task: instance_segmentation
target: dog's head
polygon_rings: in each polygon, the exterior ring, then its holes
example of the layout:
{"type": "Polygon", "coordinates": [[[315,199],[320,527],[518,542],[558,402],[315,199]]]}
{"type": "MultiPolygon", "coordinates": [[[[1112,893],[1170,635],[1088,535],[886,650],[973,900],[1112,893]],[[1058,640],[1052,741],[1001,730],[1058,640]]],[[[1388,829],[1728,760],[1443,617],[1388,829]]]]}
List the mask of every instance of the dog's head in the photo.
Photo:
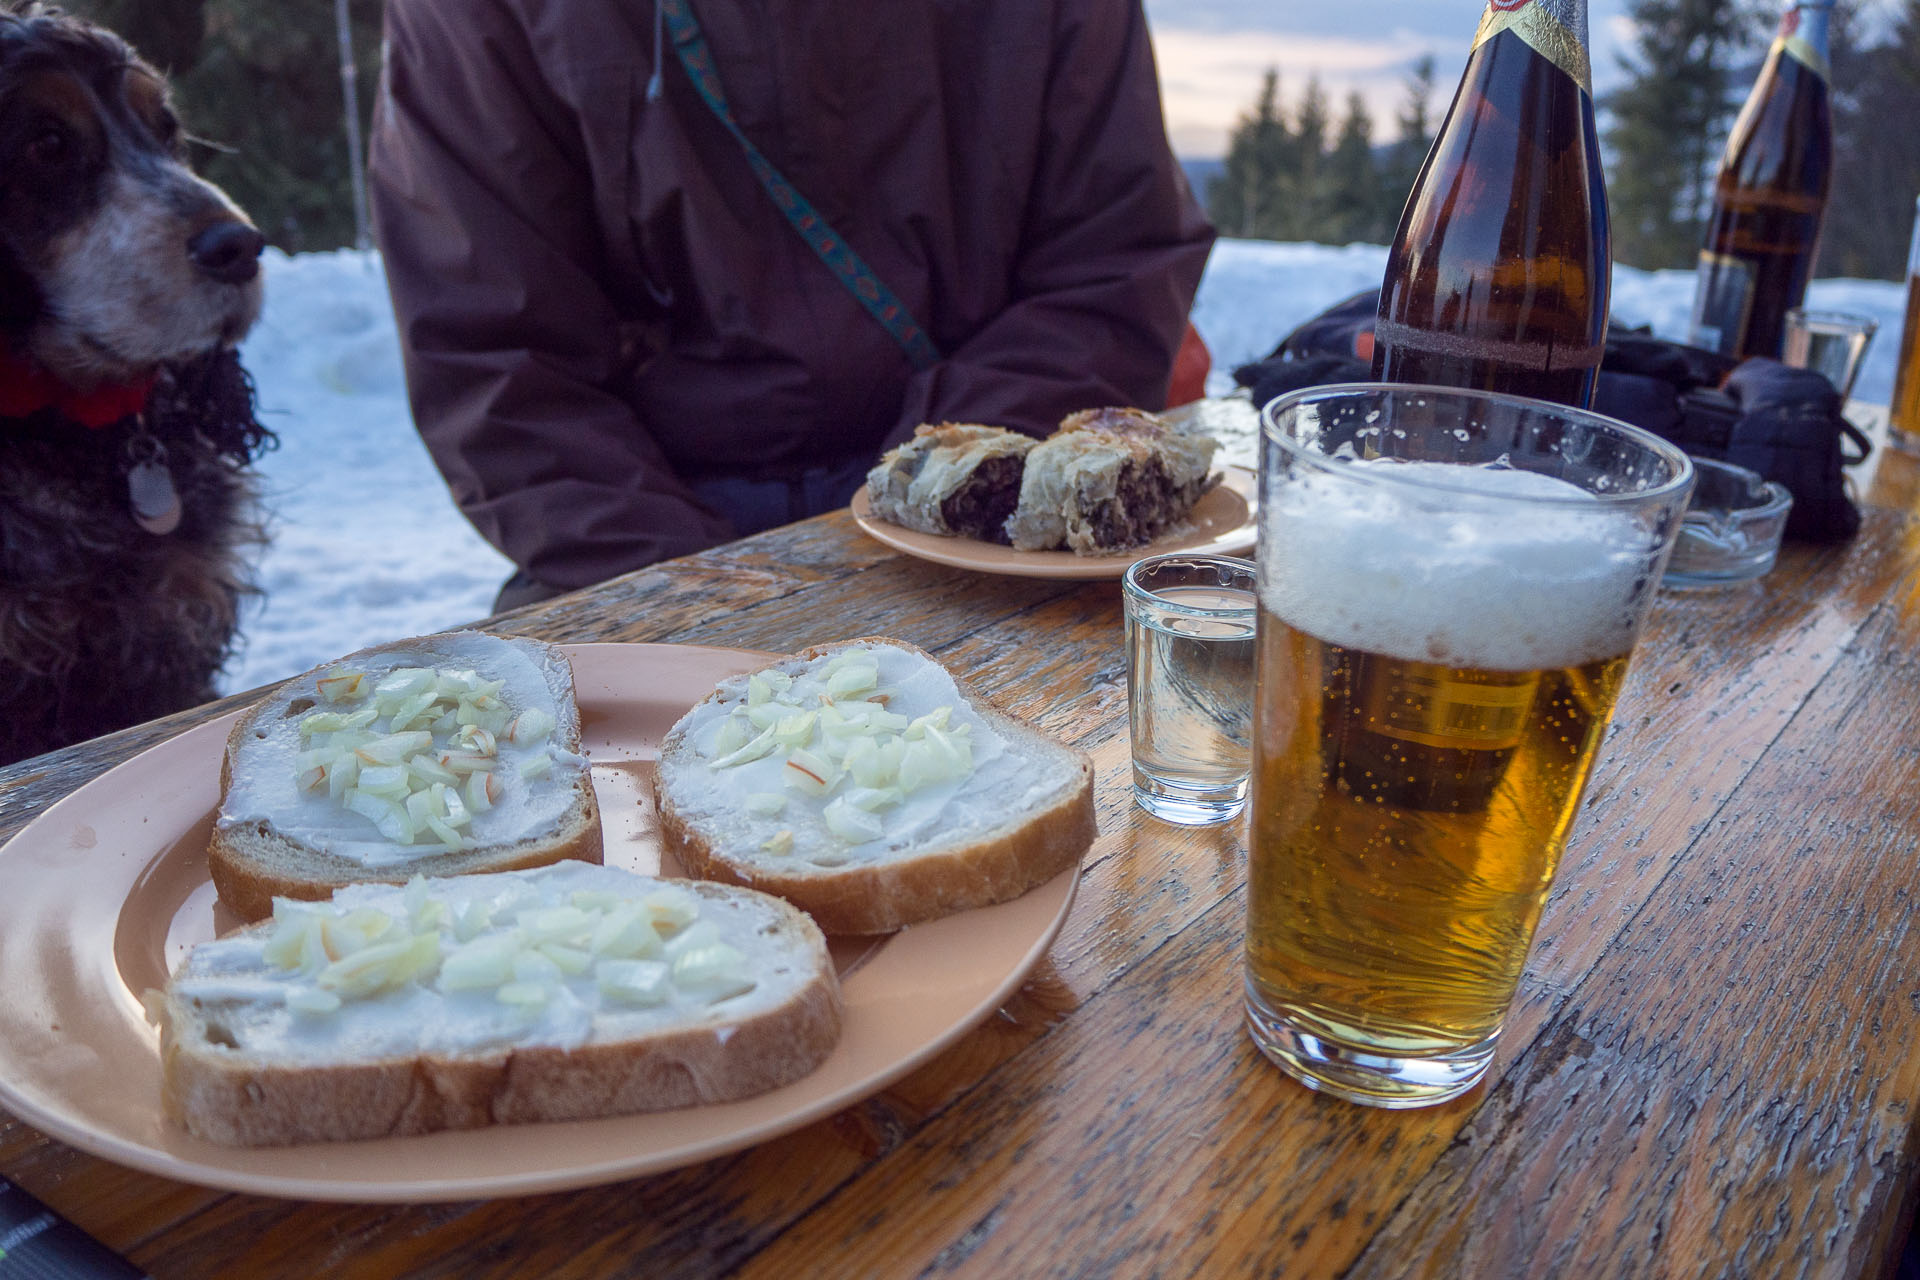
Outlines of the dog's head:
{"type": "Polygon", "coordinates": [[[163,78],[112,33],[34,3],[0,0],[0,332],[60,380],[78,388],[139,379],[159,365],[236,343],[251,325],[262,303],[258,261],[264,238],[221,190],[193,174],[185,161],[182,135],[163,78]]]}

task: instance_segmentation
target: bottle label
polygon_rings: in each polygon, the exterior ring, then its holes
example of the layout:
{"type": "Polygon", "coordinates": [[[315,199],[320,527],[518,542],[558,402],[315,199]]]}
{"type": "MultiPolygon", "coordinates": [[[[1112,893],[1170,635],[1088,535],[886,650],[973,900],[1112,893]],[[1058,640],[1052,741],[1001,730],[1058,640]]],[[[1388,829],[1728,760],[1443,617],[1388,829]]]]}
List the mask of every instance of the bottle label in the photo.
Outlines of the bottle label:
{"type": "Polygon", "coordinates": [[[1755,301],[1757,274],[1753,264],[1738,257],[1703,250],[1699,259],[1694,310],[1688,339],[1691,345],[1725,354],[1735,354],[1744,341],[1755,301]]]}
{"type": "Polygon", "coordinates": [[[1370,730],[1388,737],[1431,747],[1486,751],[1511,748],[1519,742],[1538,683],[1537,674],[1489,672],[1386,663],[1368,676],[1364,708],[1370,730]]]}
{"type": "Polygon", "coordinates": [[[1588,0],[1489,0],[1474,42],[1475,50],[1504,31],[1511,30],[1537,52],[1561,69],[1590,95],[1592,90],[1591,60],[1588,45],[1588,0]]]}
{"type": "Polygon", "coordinates": [[[1458,333],[1422,328],[1382,318],[1375,322],[1374,343],[1453,359],[1490,362],[1519,369],[1542,372],[1598,368],[1604,356],[1603,343],[1561,344],[1542,338],[1511,338],[1475,333],[1458,333]]]}
{"type": "Polygon", "coordinates": [[[1831,81],[1830,62],[1823,47],[1824,40],[1818,43],[1812,38],[1816,33],[1810,28],[1816,24],[1824,28],[1827,19],[1824,13],[1817,15],[1811,22],[1803,23],[1802,10],[1797,6],[1788,9],[1783,16],[1771,50],[1793,58],[1811,70],[1824,81],[1831,81]]]}

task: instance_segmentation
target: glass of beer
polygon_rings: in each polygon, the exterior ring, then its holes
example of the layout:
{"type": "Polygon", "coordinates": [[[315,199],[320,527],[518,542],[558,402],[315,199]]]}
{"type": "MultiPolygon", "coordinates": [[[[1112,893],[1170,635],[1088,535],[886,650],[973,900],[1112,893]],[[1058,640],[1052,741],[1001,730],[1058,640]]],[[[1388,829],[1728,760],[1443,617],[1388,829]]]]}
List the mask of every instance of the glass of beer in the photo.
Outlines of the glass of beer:
{"type": "Polygon", "coordinates": [[[1594,413],[1515,396],[1414,385],[1352,384],[1310,389],[1275,400],[1264,410],[1260,504],[1256,709],[1250,805],[1246,1004],[1250,1035],[1269,1058],[1308,1086],[1372,1106],[1413,1107],[1444,1101],[1471,1088],[1486,1071],[1646,609],[1655,596],[1694,482],[1687,455],[1654,435],[1594,413]]]}
{"type": "Polygon", "coordinates": [[[1907,289],[1903,328],[1896,360],[1890,439],[1896,448],[1908,453],[1920,453],[1920,199],[1916,199],[1915,221],[1907,268],[1907,289]]]}

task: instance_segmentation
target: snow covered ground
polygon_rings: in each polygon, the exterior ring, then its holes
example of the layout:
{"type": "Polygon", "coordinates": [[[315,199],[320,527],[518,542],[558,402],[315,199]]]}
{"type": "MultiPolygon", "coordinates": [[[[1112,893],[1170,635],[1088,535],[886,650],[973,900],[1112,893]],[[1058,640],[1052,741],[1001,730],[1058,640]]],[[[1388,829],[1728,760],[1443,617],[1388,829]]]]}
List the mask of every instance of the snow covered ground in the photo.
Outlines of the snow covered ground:
{"type": "MultiPolygon", "coordinates": [[[[1343,247],[1222,239],[1214,249],[1195,305],[1195,322],[1213,353],[1215,374],[1208,388],[1217,394],[1231,388],[1231,368],[1266,355],[1293,326],[1335,302],[1380,284],[1388,251],[1381,246],[1355,245],[1343,247]]],[[[1884,404],[1891,399],[1894,358],[1905,305],[1901,287],[1891,282],[1837,279],[1816,281],[1809,292],[1808,306],[1871,316],[1881,325],[1853,394],[1860,399],[1884,404]]],[[[1612,316],[1616,322],[1632,326],[1651,325],[1656,335],[1683,339],[1693,300],[1694,272],[1673,270],[1650,272],[1617,265],[1613,274],[1612,316]]]]}
{"type": "MultiPolygon", "coordinates": [[[[263,421],[278,433],[281,446],[261,463],[274,538],[258,572],[264,594],[244,619],[242,648],[221,681],[224,692],[242,691],[296,673],[361,646],[467,623],[486,615],[510,565],[464,522],[410,423],[394,327],[377,255],[351,251],[293,256],[269,251],[266,261],[267,308],[242,353],[258,387],[263,421]]],[[[1214,356],[1213,392],[1231,390],[1230,368],[1265,355],[1293,326],[1331,304],[1380,282],[1386,249],[1225,240],[1215,248],[1196,303],[1195,321],[1214,356]]],[[[1810,305],[1873,315],[1882,326],[1855,395],[1882,404],[1889,399],[1902,302],[1899,285],[1834,279],[1814,283],[1810,305]]],[[[1628,324],[1650,323],[1662,335],[1680,337],[1691,301],[1693,274],[1615,269],[1614,315],[1628,324]]]]}

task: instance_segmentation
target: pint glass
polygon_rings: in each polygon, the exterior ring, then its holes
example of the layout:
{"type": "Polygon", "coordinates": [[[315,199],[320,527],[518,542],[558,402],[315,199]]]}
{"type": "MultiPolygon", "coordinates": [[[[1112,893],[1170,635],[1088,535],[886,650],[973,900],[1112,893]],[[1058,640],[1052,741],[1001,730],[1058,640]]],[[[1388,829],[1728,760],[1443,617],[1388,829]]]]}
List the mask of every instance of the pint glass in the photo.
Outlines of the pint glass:
{"type": "Polygon", "coordinates": [[[1916,199],[1915,223],[1909,251],[1905,317],[1897,355],[1891,418],[1891,442],[1904,452],[1920,452],[1920,199],[1916,199]]]}
{"type": "Polygon", "coordinates": [[[1262,1052],[1306,1085],[1386,1108],[1428,1105],[1467,1091],[1485,1072],[1646,609],[1656,592],[1694,481],[1686,454],[1649,433],[1592,413],[1523,398],[1435,387],[1357,384],[1310,389],[1276,400],[1265,409],[1260,503],[1257,689],[1250,816],[1246,995],[1249,1030],[1262,1052]]]}

